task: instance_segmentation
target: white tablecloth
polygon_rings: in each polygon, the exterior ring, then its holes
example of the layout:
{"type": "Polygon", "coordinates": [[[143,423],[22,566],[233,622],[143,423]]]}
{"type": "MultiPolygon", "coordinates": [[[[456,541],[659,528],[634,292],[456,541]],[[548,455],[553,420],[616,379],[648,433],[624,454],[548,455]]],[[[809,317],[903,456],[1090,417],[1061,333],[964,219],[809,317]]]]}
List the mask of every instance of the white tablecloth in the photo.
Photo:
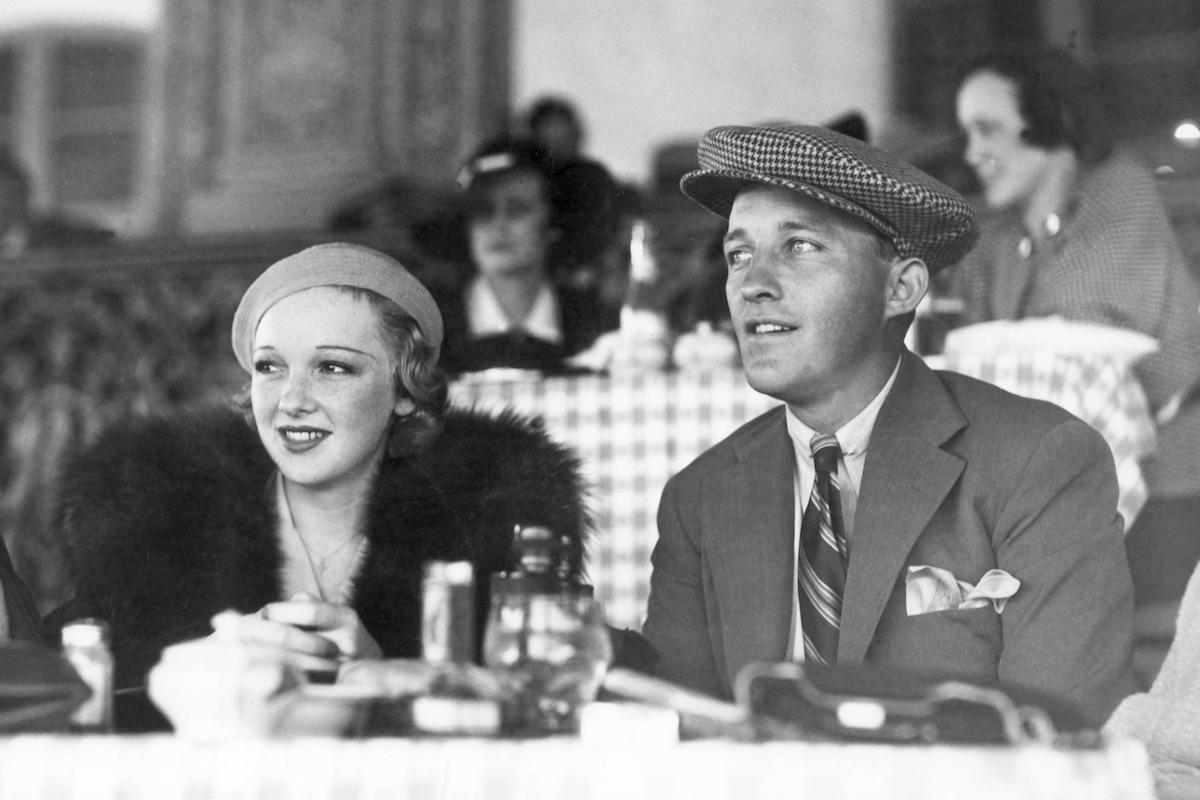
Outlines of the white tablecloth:
{"type": "Polygon", "coordinates": [[[27,735],[0,739],[0,800],[325,800],[465,800],[470,797],[491,800],[643,800],[753,800],[761,798],[976,800],[1154,800],[1146,757],[1140,745],[1125,740],[1093,751],[1066,751],[1040,747],[1005,748],[811,743],[738,744],[716,741],[655,745],[589,744],[573,739],[514,741],[368,739],[246,740],[207,745],[191,744],[169,736],[76,737],[27,735]]]}

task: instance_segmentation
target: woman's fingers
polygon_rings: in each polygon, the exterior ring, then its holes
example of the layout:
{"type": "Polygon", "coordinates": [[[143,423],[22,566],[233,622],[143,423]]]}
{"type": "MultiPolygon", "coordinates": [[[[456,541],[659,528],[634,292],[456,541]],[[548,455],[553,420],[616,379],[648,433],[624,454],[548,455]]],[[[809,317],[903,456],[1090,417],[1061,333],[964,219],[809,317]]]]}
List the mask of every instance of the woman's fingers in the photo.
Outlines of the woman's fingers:
{"type": "Polygon", "coordinates": [[[263,609],[262,615],[269,620],[286,624],[318,634],[334,644],[341,655],[353,658],[381,658],[380,648],[363,626],[356,612],[348,606],[292,597],[292,600],[270,604],[263,609]]]}
{"type": "Polygon", "coordinates": [[[305,630],[318,631],[327,631],[353,623],[358,618],[349,607],[317,601],[294,599],[268,604],[262,611],[262,616],[266,619],[298,627],[305,630]]]}
{"type": "Polygon", "coordinates": [[[269,616],[246,615],[240,622],[238,628],[238,638],[243,641],[249,641],[277,647],[297,653],[324,658],[334,658],[340,653],[337,644],[324,636],[304,630],[295,624],[269,616]]]}

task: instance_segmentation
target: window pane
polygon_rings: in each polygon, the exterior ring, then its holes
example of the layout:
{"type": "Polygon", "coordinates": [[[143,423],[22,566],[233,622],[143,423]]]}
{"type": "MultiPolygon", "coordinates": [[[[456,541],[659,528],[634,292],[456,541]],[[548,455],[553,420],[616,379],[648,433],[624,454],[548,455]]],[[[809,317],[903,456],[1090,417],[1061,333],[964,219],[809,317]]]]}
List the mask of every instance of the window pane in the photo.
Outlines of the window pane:
{"type": "Polygon", "coordinates": [[[14,109],[16,101],[15,95],[16,81],[16,52],[14,48],[0,48],[0,115],[8,116],[14,109]]]}
{"type": "Polygon", "coordinates": [[[56,86],[54,108],[65,111],[112,106],[130,107],[137,105],[140,69],[140,48],[136,44],[113,41],[98,41],[84,42],[67,40],[59,43],[55,50],[55,66],[54,73],[56,86]]]}
{"type": "Polygon", "coordinates": [[[63,203],[115,200],[124,200],[132,194],[132,166],[135,162],[136,139],[133,134],[113,134],[91,135],[83,134],[57,138],[54,145],[54,177],[56,202],[63,203]]]}

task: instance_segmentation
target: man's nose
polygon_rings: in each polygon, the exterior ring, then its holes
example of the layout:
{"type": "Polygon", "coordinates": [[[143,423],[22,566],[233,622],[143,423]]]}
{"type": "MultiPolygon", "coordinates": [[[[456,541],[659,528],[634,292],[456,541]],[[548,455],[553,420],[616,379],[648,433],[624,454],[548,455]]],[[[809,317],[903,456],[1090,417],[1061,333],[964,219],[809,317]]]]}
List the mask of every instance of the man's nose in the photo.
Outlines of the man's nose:
{"type": "Polygon", "coordinates": [[[751,259],[744,272],[739,289],[742,298],[747,301],[777,299],[781,296],[780,284],[778,278],[778,265],[775,259],[767,254],[757,253],[751,259]]]}

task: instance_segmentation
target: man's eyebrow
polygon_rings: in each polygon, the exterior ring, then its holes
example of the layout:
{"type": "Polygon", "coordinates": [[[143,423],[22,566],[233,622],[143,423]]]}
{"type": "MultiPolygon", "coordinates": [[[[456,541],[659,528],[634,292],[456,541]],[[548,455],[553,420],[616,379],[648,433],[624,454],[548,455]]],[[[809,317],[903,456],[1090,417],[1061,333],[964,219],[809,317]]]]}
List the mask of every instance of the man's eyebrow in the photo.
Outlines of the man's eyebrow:
{"type": "MultiPolygon", "coordinates": [[[[828,233],[829,227],[818,222],[813,222],[797,220],[785,220],[778,223],[777,230],[791,232],[796,231],[817,234],[828,233]]],[[[744,238],[748,235],[743,228],[736,228],[728,231],[722,240],[726,243],[733,239],[744,238]]]]}
{"type": "Polygon", "coordinates": [[[829,226],[818,223],[814,223],[806,221],[790,220],[784,220],[779,223],[777,227],[779,231],[796,231],[816,233],[822,233],[827,232],[829,226]]]}

